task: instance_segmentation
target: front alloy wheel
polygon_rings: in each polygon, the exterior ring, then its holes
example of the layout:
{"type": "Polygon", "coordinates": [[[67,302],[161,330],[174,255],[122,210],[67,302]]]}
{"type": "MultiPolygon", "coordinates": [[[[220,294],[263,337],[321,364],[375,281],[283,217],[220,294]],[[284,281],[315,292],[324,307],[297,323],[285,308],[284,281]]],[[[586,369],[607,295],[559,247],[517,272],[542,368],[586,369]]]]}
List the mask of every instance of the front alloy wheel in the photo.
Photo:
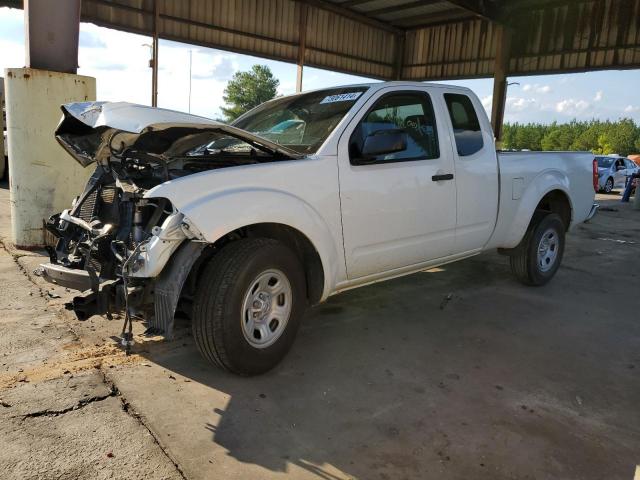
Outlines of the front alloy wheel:
{"type": "Polygon", "coordinates": [[[229,243],[213,256],[199,279],[193,305],[192,328],[196,345],[204,357],[221,368],[242,375],[252,375],[266,372],[278,364],[291,347],[307,304],[305,275],[300,261],[295,253],[285,245],[275,240],[263,238],[246,238],[229,243]]]}
{"type": "Polygon", "coordinates": [[[291,313],[292,299],[292,289],[288,279],[284,273],[275,269],[271,269],[262,273],[251,282],[243,303],[241,322],[245,338],[250,345],[259,349],[267,348],[275,342],[283,333],[287,325],[291,313]]]}

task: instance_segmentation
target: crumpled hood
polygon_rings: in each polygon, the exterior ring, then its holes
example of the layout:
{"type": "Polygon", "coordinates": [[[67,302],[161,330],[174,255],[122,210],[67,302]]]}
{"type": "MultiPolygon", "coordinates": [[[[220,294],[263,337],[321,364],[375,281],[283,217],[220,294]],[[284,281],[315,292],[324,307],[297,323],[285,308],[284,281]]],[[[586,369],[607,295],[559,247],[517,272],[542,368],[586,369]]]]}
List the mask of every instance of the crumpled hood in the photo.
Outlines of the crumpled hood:
{"type": "Polygon", "coordinates": [[[142,140],[145,135],[175,128],[191,129],[195,132],[200,131],[219,131],[240,139],[272,153],[277,153],[289,158],[298,158],[302,156],[294,151],[246,131],[207,118],[185,113],[123,102],[79,102],[62,105],[63,117],[55,132],[56,139],[81,165],[86,166],[94,162],[100,163],[108,158],[112,150],[120,150],[142,140]]]}

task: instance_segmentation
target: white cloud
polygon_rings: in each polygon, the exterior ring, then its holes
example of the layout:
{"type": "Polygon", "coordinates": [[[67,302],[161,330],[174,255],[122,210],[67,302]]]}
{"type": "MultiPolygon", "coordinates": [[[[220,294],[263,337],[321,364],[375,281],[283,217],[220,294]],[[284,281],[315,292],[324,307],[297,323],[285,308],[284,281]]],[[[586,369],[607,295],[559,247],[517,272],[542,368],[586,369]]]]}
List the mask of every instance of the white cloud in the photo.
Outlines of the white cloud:
{"type": "Polygon", "coordinates": [[[78,56],[79,65],[78,74],[96,77],[97,93],[98,100],[123,101],[150,105],[151,97],[151,70],[148,65],[150,55],[149,48],[142,45],[151,42],[150,38],[140,35],[120,32],[84,23],[80,27],[82,37],[91,41],[84,40],[80,45],[78,56]]]}
{"type": "Polygon", "coordinates": [[[638,106],[628,105],[624,110],[625,113],[631,113],[640,112],[640,106],[638,106]]]}
{"type": "Polygon", "coordinates": [[[525,110],[534,108],[539,110],[540,106],[539,101],[534,98],[512,97],[508,97],[506,101],[506,109],[516,112],[520,112],[525,110]]]}
{"type": "Polygon", "coordinates": [[[600,91],[596,92],[596,94],[593,100],[595,102],[599,102],[603,99],[604,93],[601,89],[600,91]]]}
{"type": "Polygon", "coordinates": [[[557,102],[555,108],[558,113],[569,115],[578,115],[585,112],[591,105],[584,100],[567,99],[557,102]]]}
{"type": "Polygon", "coordinates": [[[549,85],[531,84],[526,84],[521,88],[525,92],[532,92],[541,94],[545,94],[550,93],[552,89],[549,85]]]}

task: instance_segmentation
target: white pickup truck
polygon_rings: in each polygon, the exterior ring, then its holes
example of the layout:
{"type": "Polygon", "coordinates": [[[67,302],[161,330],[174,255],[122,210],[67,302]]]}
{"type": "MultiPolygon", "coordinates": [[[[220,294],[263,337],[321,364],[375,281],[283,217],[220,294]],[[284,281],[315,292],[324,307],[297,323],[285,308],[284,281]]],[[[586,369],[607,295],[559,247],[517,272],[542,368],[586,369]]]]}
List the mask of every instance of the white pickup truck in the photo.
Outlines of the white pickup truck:
{"type": "Polygon", "coordinates": [[[553,277],[562,260],[566,231],[595,215],[594,194],[598,178],[593,156],[587,153],[496,153],[491,126],[477,97],[469,89],[420,83],[394,82],[340,87],[277,98],[255,108],[230,125],[182,113],[123,103],[84,103],[62,106],[64,117],[55,134],[59,142],[81,165],[97,164],[95,172],[71,208],[49,218],[47,229],[58,238],[57,247],[49,249],[50,263],[41,265],[40,274],[52,282],[85,292],[70,304],[79,318],[125,311],[124,343],[131,342],[131,317],[144,319],[150,333],[172,336],[176,308],[191,317],[193,334],[203,356],[221,367],[240,374],[257,374],[273,368],[289,350],[306,308],[342,291],[474,256],[492,248],[508,254],[515,277],[529,285],[543,285],[553,277]]]}

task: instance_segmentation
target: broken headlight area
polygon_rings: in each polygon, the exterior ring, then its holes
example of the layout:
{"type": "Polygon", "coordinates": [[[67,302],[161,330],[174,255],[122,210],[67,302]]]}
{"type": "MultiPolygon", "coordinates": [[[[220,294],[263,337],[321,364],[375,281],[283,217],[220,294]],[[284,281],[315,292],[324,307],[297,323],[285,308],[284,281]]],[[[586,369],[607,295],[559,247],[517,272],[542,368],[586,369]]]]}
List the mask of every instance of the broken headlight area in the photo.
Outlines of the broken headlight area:
{"type": "Polygon", "coordinates": [[[71,208],[53,216],[46,223],[46,229],[58,239],[55,248],[49,248],[50,263],[42,265],[39,272],[46,280],[67,288],[83,291],[69,306],[80,320],[103,314],[109,316],[113,313],[124,311],[126,316],[134,316],[148,320],[154,316],[154,280],[175,251],[185,239],[199,240],[197,231],[165,198],[143,198],[147,188],[139,187],[139,183],[148,186],[165,180],[164,164],[140,161],[140,156],[136,155],[119,162],[111,162],[107,167],[99,165],[89,180],[84,191],[73,203],[71,208]]]}
{"type": "Polygon", "coordinates": [[[168,337],[172,335],[173,319],[179,300],[189,300],[182,290],[193,266],[206,248],[206,243],[197,228],[165,198],[150,198],[149,192],[158,185],[190,175],[217,169],[300,159],[303,155],[262,137],[235,127],[188,114],[124,103],[86,102],[62,105],[63,118],[56,131],[56,140],[81,166],[97,165],[85,189],[69,209],[51,217],[45,227],[58,239],[55,248],[49,248],[50,262],[41,266],[38,273],[50,282],[84,292],[69,305],[80,319],[124,311],[128,334],[123,329],[123,341],[129,346],[131,339],[131,317],[135,316],[147,321],[153,333],[161,333],[168,337]]]}

